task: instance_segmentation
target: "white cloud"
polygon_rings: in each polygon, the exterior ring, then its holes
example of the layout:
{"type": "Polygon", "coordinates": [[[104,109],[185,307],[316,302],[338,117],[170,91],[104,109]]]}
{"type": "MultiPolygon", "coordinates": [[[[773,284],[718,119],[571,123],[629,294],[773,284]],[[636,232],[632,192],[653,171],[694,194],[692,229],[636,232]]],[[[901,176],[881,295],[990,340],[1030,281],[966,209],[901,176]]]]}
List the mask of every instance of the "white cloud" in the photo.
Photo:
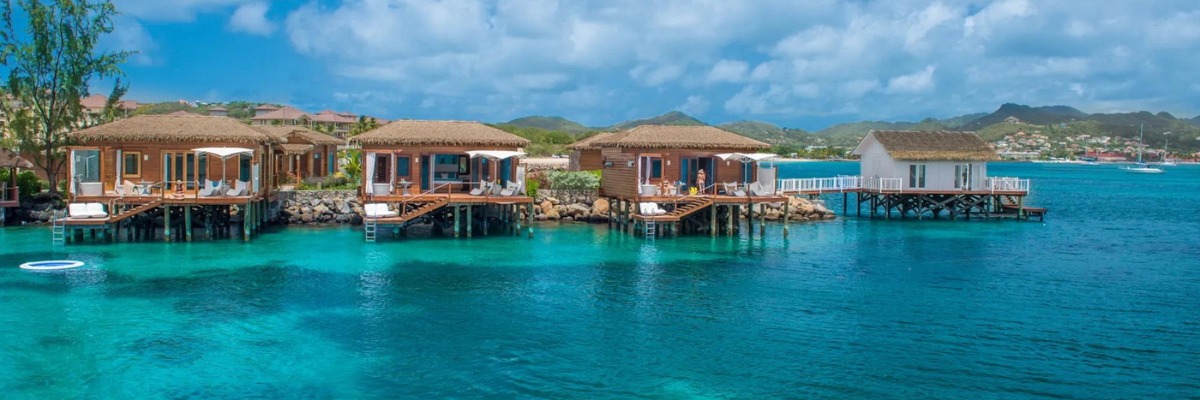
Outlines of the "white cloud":
{"type": "Polygon", "coordinates": [[[931,65],[922,70],[908,75],[898,76],[890,79],[885,92],[893,94],[900,93],[916,93],[928,91],[934,87],[933,75],[937,68],[931,65]]]}
{"type": "Polygon", "coordinates": [[[688,97],[684,103],[674,108],[675,110],[694,116],[704,115],[708,110],[711,103],[702,96],[694,95],[688,97]]]}
{"type": "Polygon", "coordinates": [[[681,77],[685,69],[680,65],[669,65],[655,66],[639,65],[629,72],[630,76],[646,85],[651,87],[658,86],[681,77]]]}
{"type": "Polygon", "coordinates": [[[858,98],[869,92],[878,88],[879,84],[877,80],[869,79],[858,79],[846,82],[840,85],[838,92],[841,96],[848,98],[858,98]]]}
{"type": "Polygon", "coordinates": [[[250,3],[239,6],[232,15],[229,22],[229,29],[233,31],[266,36],[274,32],[275,28],[274,24],[265,17],[270,4],[259,2],[257,3],[250,3]]]}
{"type": "Polygon", "coordinates": [[[253,0],[117,0],[112,1],[117,9],[126,16],[150,21],[187,22],[194,20],[197,14],[219,10],[230,6],[248,2],[253,0]]]}
{"type": "Polygon", "coordinates": [[[747,79],[747,75],[749,71],[749,66],[746,62],[737,60],[721,60],[715,64],[710,70],[706,78],[707,82],[741,82],[747,79]]]}
{"type": "Polygon", "coordinates": [[[112,51],[134,51],[138,52],[129,61],[137,65],[156,65],[162,62],[154,55],[159,47],[158,43],[154,40],[140,23],[132,19],[119,17],[114,24],[114,31],[103,39],[102,46],[112,51]]]}

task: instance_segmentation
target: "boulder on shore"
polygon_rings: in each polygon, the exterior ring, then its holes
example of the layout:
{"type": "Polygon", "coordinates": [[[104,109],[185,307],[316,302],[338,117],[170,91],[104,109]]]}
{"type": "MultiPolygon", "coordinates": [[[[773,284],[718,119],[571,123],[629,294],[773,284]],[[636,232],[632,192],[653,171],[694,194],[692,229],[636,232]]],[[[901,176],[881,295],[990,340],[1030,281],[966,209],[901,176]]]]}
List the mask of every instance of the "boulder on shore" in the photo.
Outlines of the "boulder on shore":
{"type": "Polygon", "coordinates": [[[610,205],[606,199],[598,199],[593,202],[592,212],[597,215],[603,215],[609,213],[610,205]]]}

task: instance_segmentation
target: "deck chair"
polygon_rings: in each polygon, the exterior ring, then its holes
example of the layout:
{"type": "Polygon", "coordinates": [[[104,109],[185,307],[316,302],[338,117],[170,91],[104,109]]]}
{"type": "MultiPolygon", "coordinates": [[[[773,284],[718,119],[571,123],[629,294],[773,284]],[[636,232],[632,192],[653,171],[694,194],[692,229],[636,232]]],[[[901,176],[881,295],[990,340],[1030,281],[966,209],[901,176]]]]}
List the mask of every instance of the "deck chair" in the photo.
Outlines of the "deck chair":
{"type": "Polygon", "coordinates": [[[660,208],[657,203],[649,202],[639,203],[639,210],[641,215],[648,216],[654,216],[663,215],[667,214],[666,210],[660,208]]]}
{"type": "Polygon", "coordinates": [[[481,180],[478,187],[470,191],[469,194],[473,196],[479,196],[484,194],[488,188],[488,183],[481,180]]]}
{"type": "Polygon", "coordinates": [[[750,184],[750,191],[754,196],[758,196],[765,197],[774,195],[773,190],[770,190],[762,184],[758,182],[754,182],[750,184]]]}
{"type": "Polygon", "coordinates": [[[365,217],[370,218],[388,218],[397,216],[397,213],[388,209],[388,205],[384,203],[376,203],[372,204],[368,204],[364,205],[364,209],[365,217]]]}
{"type": "Polygon", "coordinates": [[[91,218],[107,218],[108,214],[105,212],[104,207],[102,203],[87,203],[86,209],[91,218]]]}
{"type": "Polygon", "coordinates": [[[507,181],[505,188],[501,190],[500,195],[505,197],[512,196],[519,193],[520,187],[520,183],[511,181],[507,181]]]}
{"type": "Polygon", "coordinates": [[[86,219],[91,217],[90,213],[87,209],[87,204],[83,203],[69,203],[68,206],[68,218],[75,219],[86,219]]]}
{"type": "Polygon", "coordinates": [[[495,183],[490,183],[490,190],[491,190],[490,194],[493,195],[501,195],[502,191],[503,191],[503,187],[495,183]]]}
{"type": "Polygon", "coordinates": [[[239,180],[235,182],[235,188],[227,192],[227,196],[243,196],[247,195],[248,186],[247,182],[239,180]]]}
{"type": "Polygon", "coordinates": [[[206,179],[203,187],[198,193],[200,197],[211,197],[217,195],[220,191],[220,185],[216,182],[211,181],[206,179]]]}
{"type": "Polygon", "coordinates": [[[725,189],[726,195],[742,197],[746,196],[746,192],[738,188],[737,182],[729,183],[725,182],[727,183],[723,183],[725,189]]]}

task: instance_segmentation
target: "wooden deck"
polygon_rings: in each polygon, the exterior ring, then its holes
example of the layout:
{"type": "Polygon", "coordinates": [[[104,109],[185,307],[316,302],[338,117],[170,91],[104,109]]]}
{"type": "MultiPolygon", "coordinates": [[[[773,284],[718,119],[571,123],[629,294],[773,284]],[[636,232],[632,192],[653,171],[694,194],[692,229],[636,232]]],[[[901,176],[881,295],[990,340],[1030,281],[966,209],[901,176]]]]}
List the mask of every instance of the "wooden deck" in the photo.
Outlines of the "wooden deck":
{"type": "Polygon", "coordinates": [[[102,203],[106,205],[111,203],[120,204],[141,204],[156,200],[162,200],[162,203],[170,205],[236,205],[245,204],[252,201],[259,201],[264,199],[262,195],[242,196],[222,196],[200,197],[193,194],[186,194],[182,197],[168,195],[163,196],[159,195],[141,196],[104,195],[98,196],[74,196],[72,203],[102,203]]]}
{"type": "Polygon", "coordinates": [[[529,204],[534,202],[534,198],[527,196],[474,196],[467,193],[452,193],[448,194],[442,193],[440,194],[406,195],[369,196],[363,199],[362,204],[377,203],[387,203],[392,204],[405,202],[414,203],[435,202],[445,198],[450,205],[465,205],[470,204],[474,205],[489,204],[529,204]]]}
{"type": "Polygon", "coordinates": [[[679,202],[694,201],[705,199],[712,200],[714,204],[725,205],[775,203],[787,201],[787,196],[742,196],[720,195],[694,195],[690,196],[659,196],[639,197],[632,199],[618,198],[624,201],[636,202],[649,202],[662,204],[679,202]]]}

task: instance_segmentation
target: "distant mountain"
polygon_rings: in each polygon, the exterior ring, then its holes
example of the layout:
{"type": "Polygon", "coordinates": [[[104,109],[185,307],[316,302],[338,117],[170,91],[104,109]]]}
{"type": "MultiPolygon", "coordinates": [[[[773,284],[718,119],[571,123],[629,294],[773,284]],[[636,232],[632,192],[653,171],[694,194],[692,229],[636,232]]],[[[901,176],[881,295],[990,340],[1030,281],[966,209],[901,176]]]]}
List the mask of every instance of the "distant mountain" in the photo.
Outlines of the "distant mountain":
{"type": "Polygon", "coordinates": [[[557,116],[528,116],[509,121],[502,124],[526,128],[532,127],[552,131],[562,131],[574,134],[584,133],[593,130],[579,123],[557,116]]]}
{"type": "Polygon", "coordinates": [[[938,120],[938,122],[948,129],[958,129],[978,119],[988,115],[988,113],[984,113],[973,113],[945,119],[938,120]]]}
{"type": "Polygon", "coordinates": [[[1198,116],[1191,118],[1187,119],[1183,119],[1180,121],[1183,121],[1194,126],[1200,127],[1200,116],[1198,116]]]}
{"type": "Polygon", "coordinates": [[[610,127],[617,130],[627,129],[643,125],[676,125],[703,126],[707,124],[684,113],[677,111],[673,111],[657,117],[623,122],[610,127]]]}
{"type": "Polygon", "coordinates": [[[816,132],[814,134],[824,138],[829,145],[838,146],[855,146],[862,137],[872,130],[907,130],[917,126],[917,123],[909,122],[865,121],[846,123],[834,125],[816,132]]]}
{"type": "Polygon", "coordinates": [[[732,132],[770,144],[798,143],[811,144],[814,138],[812,134],[800,129],[782,128],[772,124],[763,122],[746,120],[735,122],[718,125],[719,128],[732,132]]]}
{"type": "Polygon", "coordinates": [[[1009,118],[1013,117],[1026,124],[1039,125],[1057,124],[1072,121],[1085,119],[1088,115],[1076,109],[1065,106],[1033,107],[1018,104],[1006,103],[994,112],[979,118],[965,125],[964,128],[971,130],[978,130],[996,124],[1002,123],[1009,118]]]}

